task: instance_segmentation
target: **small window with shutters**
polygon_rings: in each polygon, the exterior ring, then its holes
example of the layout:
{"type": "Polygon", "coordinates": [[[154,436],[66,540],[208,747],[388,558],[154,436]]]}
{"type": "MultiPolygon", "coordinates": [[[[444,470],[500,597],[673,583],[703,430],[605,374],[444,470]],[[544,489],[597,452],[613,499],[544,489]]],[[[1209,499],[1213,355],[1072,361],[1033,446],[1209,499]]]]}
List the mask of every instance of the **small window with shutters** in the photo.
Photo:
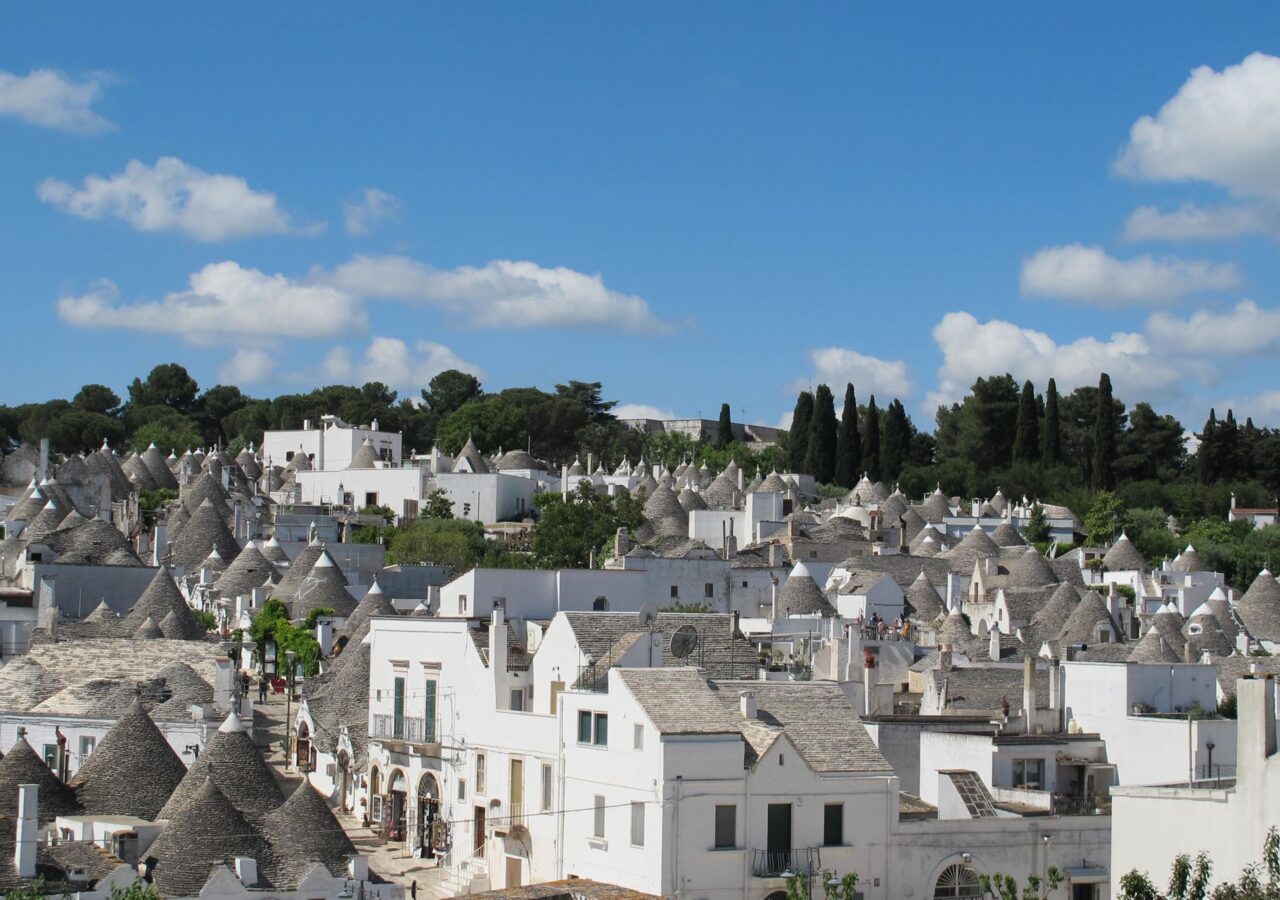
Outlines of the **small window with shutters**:
{"type": "Polygon", "coordinates": [[[436,743],[437,717],[437,702],[438,682],[434,679],[428,679],[424,685],[424,742],[431,743],[436,743]]]}

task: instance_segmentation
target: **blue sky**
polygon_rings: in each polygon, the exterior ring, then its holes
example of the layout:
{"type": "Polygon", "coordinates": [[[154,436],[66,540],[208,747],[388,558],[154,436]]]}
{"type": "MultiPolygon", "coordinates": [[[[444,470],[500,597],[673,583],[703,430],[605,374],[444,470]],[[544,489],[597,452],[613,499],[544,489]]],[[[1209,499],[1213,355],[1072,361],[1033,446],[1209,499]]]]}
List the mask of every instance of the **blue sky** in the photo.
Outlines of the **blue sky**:
{"type": "Polygon", "coordinates": [[[712,418],[723,401],[748,420],[776,424],[808,383],[855,381],[860,398],[900,396],[920,425],[982,373],[1004,372],[1069,388],[1107,368],[1124,400],[1148,399],[1198,426],[1212,403],[1280,425],[1276,354],[1280,346],[1280,9],[1263,3],[526,3],[216,5],[8,4],[0,37],[0,288],[10,333],[0,403],[69,396],[86,381],[117,388],[159,362],[181,360],[204,386],[228,380],[260,396],[376,377],[411,395],[440,367],[472,368],[490,388],[600,379],[612,400],[712,418]]]}

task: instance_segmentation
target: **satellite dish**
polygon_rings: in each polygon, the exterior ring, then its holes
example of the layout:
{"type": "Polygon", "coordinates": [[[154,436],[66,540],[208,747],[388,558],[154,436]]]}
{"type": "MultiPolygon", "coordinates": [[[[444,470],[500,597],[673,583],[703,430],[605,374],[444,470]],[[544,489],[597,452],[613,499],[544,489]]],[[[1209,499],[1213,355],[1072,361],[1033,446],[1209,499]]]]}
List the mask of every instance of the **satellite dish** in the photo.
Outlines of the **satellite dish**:
{"type": "Polygon", "coordinates": [[[658,609],[655,603],[650,602],[643,605],[638,612],[639,625],[643,628],[652,628],[657,619],[658,609]]]}
{"type": "Polygon", "coordinates": [[[697,630],[691,625],[685,624],[680,626],[672,633],[669,643],[669,651],[673,657],[681,659],[687,658],[696,648],[699,640],[697,630]]]}

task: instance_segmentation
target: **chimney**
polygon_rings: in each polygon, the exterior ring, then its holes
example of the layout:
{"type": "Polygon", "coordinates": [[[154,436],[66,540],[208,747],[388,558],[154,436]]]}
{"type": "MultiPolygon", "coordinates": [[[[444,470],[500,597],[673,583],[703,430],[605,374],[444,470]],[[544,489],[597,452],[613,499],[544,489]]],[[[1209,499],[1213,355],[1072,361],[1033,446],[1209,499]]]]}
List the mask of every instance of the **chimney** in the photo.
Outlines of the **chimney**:
{"type": "Polygon", "coordinates": [[[1053,727],[1055,732],[1060,731],[1062,727],[1063,697],[1063,686],[1062,679],[1063,675],[1059,659],[1054,657],[1049,660],[1049,705],[1054,715],[1053,727]]]}
{"type": "Polygon", "coordinates": [[[48,476],[49,440],[47,437],[41,437],[39,445],[39,457],[38,470],[36,475],[37,481],[42,480],[48,476]]]}
{"type": "Polygon", "coordinates": [[[215,659],[214,694],[213,698],[214,704],[223,709],[231,709],[235,681],[234,664],[230,658],[226,656],[215,659]]]}
{"type": "Polygon", "coordinates": [[[1023,710],[1027,733],[1034,733],[1033,719],[1036,708],[1035,679],[1035,658],[1028,655],[1024,660],[1023,703],[1023,710]]]}
{"type": "Polygon", "coordinates": [[[1269,758],[1277,752],[1276,680],[1270,675],[1253,675],[1237,681],[1238,724],[1237,759],[1238,786],[1244,791],[1260,789],[1264,782],[1269,758]]]}
{"type": "Polygon", "coordinates": [[[878,714],[878,704],[876,698],[876,687],[877,683],[876,670],[877,663],[875,657],[865,645],[863,651],[863,691],[864,695],[863,714],[867,716],[878,714]]]}
{"type": "Polygon", "coordinates": [[[37,619],[40,625],[46,628],[51,628],[60,617],[60,612],[56,602],[55,583],[56,575],[42,571],[39,577],[37,604],[37,619]]]}
{"type": "Polygon", "coordinates": [[[236,876],[246,888],[255,886],[258,881],[257,861],[250,857],[238,856],[234,858],[234,868],[236,876]]]}
{"type": "Polygon", "coordinates": [[[949,648],[939,651],[939,670],[943,672],[950,672],[953,667],[953,651],[949,648]]]}
{"type": "Polygon", "coordinates": [[[569,491],[568,469],[567,465],[561,464],[561,489],[562,499],[567,500],[569,491]]]}
{"type": "Polygon", "coordinates": [[[370,426],[370,430],[374,432],[379,432],[379,424],[378,419],[374,418],[371,422],[370,426]]]}
{"type": "Polygon", "coordinates": [[[768,545],[768,565],[771,567],[779,567],[783,565],[782,554],[782,547],[778,542],[773,542],[768,545]]]}
{"type": "Polygon", "coordinates": [[[743,691],[739,693],[740,709],[741,714],[745,719],[754,720],[757,716],[758,707],[757,704],[757,699],[753,691],[743,691]]]}
{"type": "Polygon", "coordinates": [[[352,879],[358,881],[363,882],[369,880],[368,858],[362,855],[352,856],[349,865],[349,874],[352,879]]]}
{"type": "Polygon", "coordinates": [[[587,455],[587,463],[586,472],[589,476],[595,472],[595,458],[593,452],[589,451],[587,455]]]}
{"type": "Polygon", "coordinates": [[[18,819],[16,833],[14,863],[17,876],[22,879],[33,879],[36,875],[36,863],[38,848],[37,830],[38,816],[38,786],[34,784],[20,784],[18,788],[18,819]]]}
{"type": "Polygon", "coordinates": [[[621,527],[617,529],[615,540],[615,548],[614,555],[616,559],[625,556],[631,549],[630,545],[629,532],[626,527],[621,527]]]}
{"type": "Polygon", "coordinates": [[[507,639],[503,608],[495,606],[492,613],[489,631],[488,657],[494,685],[496,705],[497,709],[507,709],[509,702],[506,686],[507,658],[507,639]]]}
{"type": "Polygon", "coordinates": [[[1001,635],[999,625],[997,624],[991,628],[989,635],[989,648],[988,650],[990,659],[994,662],[1000,660],[1001,648],[1001,643],[1000,639],[1001,635]]]}

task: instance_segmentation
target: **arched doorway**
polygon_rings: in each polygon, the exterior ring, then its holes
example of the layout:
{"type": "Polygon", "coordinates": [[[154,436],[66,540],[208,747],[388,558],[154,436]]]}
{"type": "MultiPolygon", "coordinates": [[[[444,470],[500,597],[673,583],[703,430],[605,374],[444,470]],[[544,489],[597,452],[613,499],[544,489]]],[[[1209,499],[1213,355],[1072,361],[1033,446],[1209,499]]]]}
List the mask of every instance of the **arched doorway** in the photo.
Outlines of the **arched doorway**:
{"type": "Polygon", "coordinates": [[[417,818],[418,846],[422,848],[422,858],[433,859],[437,850],[444,850],[443,829],[443,821],[439,819],[440,799],[440,790],[436,777],[431,773],[424,773],[419,781],[417,791],[417,818]]]}
{"type": "Polygon", "coordinates": [[[600,596],[593,601],[593,611],[609,611],[609,602],[607,598],[608,597],[600,596]]]}
{"type": "Polygon", "coordinates": [[[935,898],[980,898],[982,894],[978,875],[970,866],[962,864],[948,866],[939,876],[932,895],[935,898]]]}
{"type": "Polygon", "coordinates": [[[765,900],[788,900],[788,895],[785,891],[779,890],[771,893],[766,896],[765,900]]]}
{"type": "Polygon", "coordinates": [[[338,773],[336,786],[339,805],[343,812],[351,812],[351,799],[353,782],[350,757],[344,749],[337,756],[337,767],[338,773]]]}
{"type": "Polygon", "coordinates": [[[295,757],[292,764],[300,771],[311,771],[311,745],[308,723],[304,720],[299,723],[295,740],[295,757]]]}
{"type": "Polygon", "coordinates": [[[366,827],[371,824],[379,828],[382,817],[381,773],[376,765],[371,768],[369,783],[368,801],[371,807],[365,818],[366,827]]]}
{"type": "Polygon", "coordinates": [[[402,841],[405,836],[405,820],[407,800],[407,785],[403,772],[398,769],[394,769],[388,780],[388,793],[386,807],[385,827],[384,834],[387,839],[393,841],[402,841]]]}

